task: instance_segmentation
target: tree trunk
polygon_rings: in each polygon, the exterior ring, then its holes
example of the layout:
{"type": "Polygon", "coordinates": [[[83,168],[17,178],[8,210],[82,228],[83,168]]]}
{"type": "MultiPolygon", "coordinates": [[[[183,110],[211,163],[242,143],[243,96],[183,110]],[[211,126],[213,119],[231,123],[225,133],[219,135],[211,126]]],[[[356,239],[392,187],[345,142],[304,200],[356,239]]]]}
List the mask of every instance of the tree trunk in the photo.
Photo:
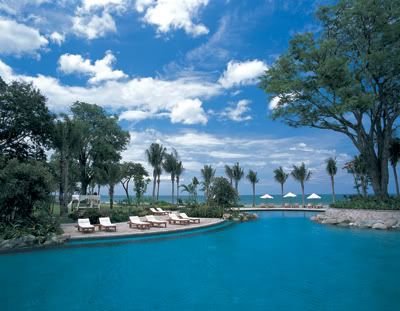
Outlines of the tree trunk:
{"type": "Polygon", "coordinates": [[[301,182],[302,197],[302,207],[306,206],[305,205],[305,197],[304,188],[304,184],[305,183],[301,182]]]}
{"type": "Polygon", "coordinates": [[[399,196],[400,194],[399,188],[398,177],[396,167],[397,166],[392,164],[394,179],[395,180],[396,192],[397,196],[399,196]]]}
{"type": "Polygon", "coordinates": [[[173,178],[171,178],[172,190],[172,204],[174,204],[174,188],[175,182],[173,178]]]}
{"type": "Polygon", "coordinates": [[[155,202],[156,186],[156,179],[157,175],[155,170],[153,170],[153,185],[152,196],[152,200],[153,204],[155,202]]]}
{"type": "Polygon", "coordinates": [[[281,183],[281,192],[282,206],[284,206],[284,185],[285,184],[281,183]]]}
{"type": "Polygon", "coordinates": [[[180,180],[178,176],[176,180],[177,187],[176,192],[177,190],[177,194],[176,196],[177,200],[176,201],[178,205],[179,203],[179,186],[180,180]]]}
{"type": "Polygon", "coordinates": [[[65,198],[65,194],[64,196],[65,190],[65,186],[64,188],[65,182],[64,178],[65,172],[65,163],[64,154],[65,153],[61,152],[60,167],[60,173],[59,192],[59,196],[60,212],[60,216],[66,215],[65,214],[65,207],[64,209],[65,204],[64,200],[65,198]]]}
{"type": "Polygon", "coordinates": [[[159,200],[159,196],[160,182],[160,175],[158,175],[157,178],[157,197],[156,195],[157,201],[159,200]]]}
{"type": "Polygon", "coordinates": [[[238,180],[235,180],[235,189],[237,193],[238,191],[238,180]]]}
{"type": "Polygon", "coordinates": [[[130,201],[129,190],[129,181],[124,182],[126,183],[121,182],[122,185],[125,192],[127,199],[129,205],[131,201],[131,199],[130,201]]]}
{"type": "Polygon", "coordinates": [[[110,209],[113,209],[113,205],[114,191],[114,184],[110,184],[109,187],[109,195],[110,205],[110,209]]]}
{"type": "Polygon", "coordinates": [[[335,176],[331,175],[331,180],[332,196],[332,200],[334,204],[335,202],[335,192],[334,181],[334,177],[335,176]]]}
{"type": "Polygon", "coordinates": [[[255,204],[255,183],[252,184],[253,192],[253,205],[252,205],[254,208],[255,204]]]}

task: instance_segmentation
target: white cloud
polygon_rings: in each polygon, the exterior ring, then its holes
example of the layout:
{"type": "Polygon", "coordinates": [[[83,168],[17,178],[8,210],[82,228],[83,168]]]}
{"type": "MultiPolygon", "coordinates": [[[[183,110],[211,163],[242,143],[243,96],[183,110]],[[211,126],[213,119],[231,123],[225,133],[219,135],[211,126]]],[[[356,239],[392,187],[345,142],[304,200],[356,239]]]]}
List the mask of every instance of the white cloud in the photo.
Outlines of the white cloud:
{"type": "Polygon", "coordinates": [[[143,21],[146,23],[151,24],[156,26],[159,33],[166,33],[173,30],[182,29],[187,33],[195,37],[201,35],[207,34],[209,31],[205,25],[193,22],[198,18],[199,12],[201,8],[207,6],[209,0],[157,0],[159,1],[151,0],[137,0],[135,7],[139,13],[144,13],[143,21]]]}
{"type": "Polygon", "coordinates": [[[87,13],[85,14],[74,16],[72,20],[73,24],[72,29],[75,34],[79,36],[84,37],[90,40],[102,37],[109,33],[116,32],[116,25],[114,20],[112,16],[107,12],[103,11],[101,15],[87,13]]]}
{"type": "Polygon", "coordinates": [[[120,70],[113,70],[112,66],[116,61],[115,57],[111,51],[107,51],[103,59],[96,60],[93,65],[90,59],[83,59],[82,55],[68,54],[64,54],[60,56],[59,63],[59,70],[67,74],[77,73],[86,75],[90,76],[89,83],[94,84],[105,81],[122,79],[128,76],[120,70]]]}
{"type": "MultiPolygon", "coordinates": [[[[218,95],[221,91],[220,86],[195,77],[189,77],[172,80],[164,80],[148,77],[128,79],[120,81],[110,80],[100,84],[85,86],[72,86],[64,85],[56,78],[44,75],[28,76],[15,74],[10,67],[0,60],[0,70],[6,74],[5,80],[22,80],[31,82],[46,95],[50,109],[56,112],[67,111],[70,105],[78,100],[97,104],[107,109],[120,112],[129,111],[142,111],[146,113],[136,112],[130,115],[135,117],[137,122],[139,117],[149,116],[147,118],[162,117],[169,117],[172,123],[194,124],[198,123],[203,124],[207,123],[207,118],[202,107],[202,100],[218,95]]],[[[80,64],[82,68],[81,72],[89,72],[94,65],[83,59],[78,58],[78,62],[72,64],[68,63],[69,67],[62,65],[65,71],[67,67],[71,72],[80,64]]],[[[129,113],[123,117],[128,119],[129,113]]]]}
{"type": "Polygon", "coordinates": [[[171,123],[196,124],[206,124],[208,120],[206,115],[202,107],[202,102],[197,98],[195,99],[187,99],[179,102],[172,108],[171,115],[171,123]]]}
{"type": "Polygon", "coordinates": [[[122,10],[125,10],[127,5],[127,1],[125,0],[83,0],[82,3],[82,7],[81,9],[88,11],[98,8],[106,8],[111,7],[118,8],[122,10]]]}
{"type": "Polygon", "coordinates": [[[267,65],[263,61],[257,60],[251,60],[242,62],[232,61],[227,64],[227,68],[219,79],[219,83],[225,88],[230,88],[234,86],[248,85],[257,83],[257,79],[268,69],[267,65]]]}
{"type": "Polygon", "coordinates": [[[55,31],[56,32],[52,32],[49,37],[51,41],[60,46],[65,40],[65,35],[55,31]]]}
{"type": "Polygon", "coordinates": [[[125,111],[119,115],[119,120],[135,121],[139,121],[153,117],[151,113],[147,111],[137,110],[127,110],[129,111],[125,111]]]}
{"type": "Polygon", "coordinates": [[[270,110],[273,110],[278,106],[280,99],[278,96],[274,96],[276,97],[273,97],[269,103],[269,106],[268,106],[270,110]]]}
{"type": "Polygon", "coordinates": [[[39,50],[47,46],[48,41],[45,37],[40,34],[38,30],[16,22],[16,21],[0,17],[0,53],[8,55],[11,54],[17,55],[28,54],[34,54],[39,50]]]}
{"type": "Polygon", "coordinates": [[[250,105],[251,101],[244,99],[238,101],[235,107],[228,107],[219,115],[230,120],[238,122],[251,120],[252,118],[249,114],[246,114],[252,110],[248,107],[250,105]]]}

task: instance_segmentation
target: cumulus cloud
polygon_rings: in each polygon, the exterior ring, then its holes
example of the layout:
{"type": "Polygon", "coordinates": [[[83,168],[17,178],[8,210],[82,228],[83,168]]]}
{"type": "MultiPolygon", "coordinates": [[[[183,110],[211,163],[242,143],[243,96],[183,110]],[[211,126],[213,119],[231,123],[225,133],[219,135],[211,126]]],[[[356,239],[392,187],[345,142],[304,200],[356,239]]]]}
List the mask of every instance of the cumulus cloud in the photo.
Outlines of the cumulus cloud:
{"type": "Polygon", "coordinates": [[[252,110],[249,108],[249,106],[251,102],[250,100],[242,99],[244,100],[239,100],[236,105],[236,106],[232,107],[228,107],[223,111],[219,114],[224,118],[226,118],[230,120],[238,122],[251,120],[252,118],[251,116],[247,114],[252,110]]]}
{"type": "Polygon", "coordinates": [[[219,83],[225,88],[230,88],[236,86],[247,85],[256,83],[258,78],[268,69],[267,65],[263,61],[257,60],[251,60],[242,62],[232,61],[227,64],[227,68],[219,79],[219,83]]]}
{"type": "Polygon", "coordinates": [[[116,32],[116,25],[114,20],[112,16],[107,12],[103,11],[101,15],[93,14],[85,14],[74,16],[72,20],[73,24],[72,29],[75,34],[79,36],[84,37],[90,40],[98,38],[104,36],[109,33],[116,32]]]}
{"type": "MultiPolygon", "coordinates": [[[[137,120],[144,117],[152,118],[157,117],[169,117],[172,123],[195,124],[203,124],[207,123],[207,117],[202,107],[202,99],[207,99],[220,94],[221,90],[218,85],[194,77],[169,80],[148,77],[128,79],[120,81],[110,80],[100,84],[94,84],[87,86],[70,86],[62,84],[59,80],[53,77],[44,75],[30,76],[15,74],[9,66],[0,60],[0,73],[3,72],[5,81],[16,80],[22,80],[31,82],[47,96],[49,108],[56,112],[67,111],[72,103],[78,100],[97,104],[107,109],[120,112],[129,111],[134,111],[123,116],[125,120],[133,119],[137,120]]],[[[77,62],[85,68],[90,68],[94,64],[82,62],[77,62]]]]}
{"type": "Polygon", "coordinates": [[[49,37],[51,41],[60,46],[65,40],[65,35],[58,32],[52,32],[49,37]]]}
{"type": "Polygon", "coordinates": [[[171,123],[196,124],[206,124],[208,120],[206,115],[202,107],[202,102],[197,98],[195,99],[187,99],[179,102],[172,108],[171,115],[171,123]]]}
{"type": "Polygon", "coordinates": [[[204,25],[200,23],[195,23],[194,20],[197,19],[201,8],[207,6],[209,0],[181,0],[177,1],[173,0],[137,0],[135,6],[136,10],[140,13],[144,13],[143,20],[146,23],[156,26],[159,33],[166,33],[172,31],[172,30],[183,29],[186,33],[195,37],[206,34],[209,32],[208,28],[204,25]]]}
{"type": "Polygon", "coordinates": [[[93,65],[90,59],[84,59],[81,55],[71,54],[64,54],[60,56],[59,63],[59,70],[67,74],[71,74],[75,73],[82,74],[90,76],[89,83],[94,84],[105,81],[112,80],[117,80],[128,76],[120,70],[113,70],[112,66],[116,61],[115,57],[111,51],[107,51],[103,59],[96,60],[93,65]]]}
{"type": "Polygon", "coordinates": [[[10,19],[0,18],[0,53],[8,55],[11,54],[17,55],[28,54],[35,54],[39,50],[47,46],[48,41],[45,37],[40,34],[38,30],[16,22],[16,21],[10,19]]]}

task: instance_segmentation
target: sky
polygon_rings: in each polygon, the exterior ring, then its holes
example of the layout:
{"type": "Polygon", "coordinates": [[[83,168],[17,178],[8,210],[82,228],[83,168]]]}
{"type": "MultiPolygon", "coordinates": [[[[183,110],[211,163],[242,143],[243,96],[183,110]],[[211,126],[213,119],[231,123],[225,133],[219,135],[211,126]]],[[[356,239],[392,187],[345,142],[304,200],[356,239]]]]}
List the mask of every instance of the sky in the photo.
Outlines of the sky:
{"type": "MultiPolygon", "coordinates": [[[[354,193],[352,177],[341,167],[357,152],[345,136],[328,131],[306,128],[291,128],[279,121],[271,120],[274,99],[257,86],[259,78],[287,48],[290,38],[297,33],[308,31],[318,32],[321,28],[314,14],[316,7],[329,1],[282,0],[59,0],[0,0],[0,75],[5,81],[20,80],[32,82],[47,98],[50,109],[55,113],[68,112],[72,103],[78,100],[100,105],[110,114],[118,115],[120,125],[132,135],[129,145],[122,155],[124,161],[140,162],[151,170],[145,160],[145,149],[153,142],[159,142],[169,149],[176,148],[185,168],[181,183],[189,183],[193,176],[200,177],[200,170],[206,163],[216,168],[216,176],[224,175],[224,165],[239,162],[247,174],[249,168],[257,171],[260,181],[257,185],[257,193],[279,193],[280,187],[273,179],[273,169],[282,166],[289,172],[293,166],[303,162],[312,170],[312,178],[306,185],[306,192],[330,193],[330,181],[325,171],[325,160],[329,157],[336,157],[339,169],[336,179],[336,193],[354,193]]],[[[240,194],[251,194],[251,184],[244,178],[239,185],[240,194]]],[[[285,190],[300,193],[300,186],[290,177],[285,190]]],[[[160,193],[170,194],[169,176],[164,175],[160,193]]],[[[116,193],[123,193],[119,186],[116,193]]]]}

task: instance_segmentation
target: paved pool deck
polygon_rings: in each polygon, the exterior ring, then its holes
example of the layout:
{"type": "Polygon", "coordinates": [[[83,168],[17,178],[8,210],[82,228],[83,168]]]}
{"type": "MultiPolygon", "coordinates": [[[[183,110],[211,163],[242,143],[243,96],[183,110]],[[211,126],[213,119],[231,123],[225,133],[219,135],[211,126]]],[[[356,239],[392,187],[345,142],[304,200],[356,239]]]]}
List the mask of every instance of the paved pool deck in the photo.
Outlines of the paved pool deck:
{"type": "MultiPolygon", "coordinates": [[[[203,228],[217,225],[226,221],[224,219],[214,218],[200,218],[200,223],[186,225],[170,224],[168,223],[166,228],[162,227],[152,227],[149,229],[144,229],[130,228],[127,222],[114,223],[117,227],[117,231],[99,231],[97,226],[94,233],[87,233],[79,232],[76,227],[76,223],[72,224],[62,224],[61,227],[64,232],[64,236],[71,240],[83,240],[120,237],[137,236],[141,236],[159,234],[175,232],[180,232],[190,230],[203,228]]],[[[167,221],[168,216],[156,216],[157,219],[163,220],[167,221]]]]}
{"type": "Polygon", "coordinates": [[[325,207],[321,208],[296,208],[278,207],[248,207],[244,208],[240,208],[240,211],[247,211],[245,212],[252,211],[293,211],[312,212],[325,212],[326,208],[325,207]]]}

